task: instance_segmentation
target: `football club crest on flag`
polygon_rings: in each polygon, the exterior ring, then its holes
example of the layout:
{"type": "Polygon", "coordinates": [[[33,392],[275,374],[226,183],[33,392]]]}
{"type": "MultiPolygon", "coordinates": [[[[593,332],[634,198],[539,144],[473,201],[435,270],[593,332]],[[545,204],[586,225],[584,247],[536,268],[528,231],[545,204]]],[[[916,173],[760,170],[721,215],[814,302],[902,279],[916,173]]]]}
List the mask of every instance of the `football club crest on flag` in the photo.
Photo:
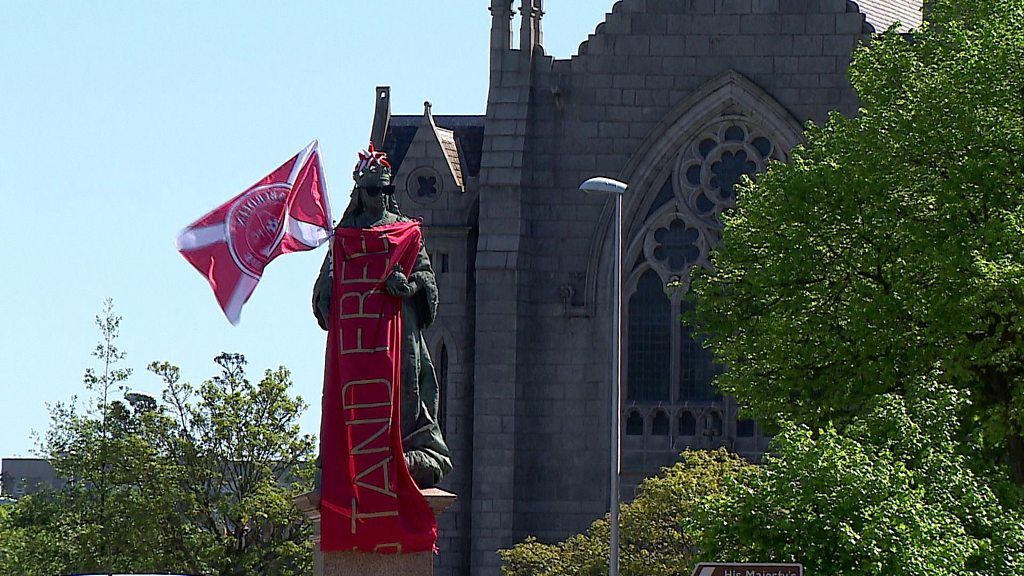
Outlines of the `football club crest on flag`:
{"type": "Polygon", "coordinates": [[[177,249],[209,282],[223,311],[232,324],[238,323],[242,306],[251,296],[267,264],[281,254],[314,249],[328,240],[333,232],[325,177],[322,165],[318,142],[314,140],[307,147],[281,166],[246,190],[185,228],[177,238],[177,249]]]}

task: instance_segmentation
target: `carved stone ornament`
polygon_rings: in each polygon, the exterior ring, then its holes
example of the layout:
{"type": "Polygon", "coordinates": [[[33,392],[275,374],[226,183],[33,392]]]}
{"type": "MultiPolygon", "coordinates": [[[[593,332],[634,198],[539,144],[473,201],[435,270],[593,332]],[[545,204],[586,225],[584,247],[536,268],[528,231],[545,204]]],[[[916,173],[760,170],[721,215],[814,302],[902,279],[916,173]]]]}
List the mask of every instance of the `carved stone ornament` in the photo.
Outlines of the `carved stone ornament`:
{"type": "Polygon", "coordinates": [[[425,205],[435,202],[442,195],[444,182],[441,176],[433,167],[427,166],[420,166],[411,172],[406,181],[406,191],[409,197],[415,202],[425,205]]]}

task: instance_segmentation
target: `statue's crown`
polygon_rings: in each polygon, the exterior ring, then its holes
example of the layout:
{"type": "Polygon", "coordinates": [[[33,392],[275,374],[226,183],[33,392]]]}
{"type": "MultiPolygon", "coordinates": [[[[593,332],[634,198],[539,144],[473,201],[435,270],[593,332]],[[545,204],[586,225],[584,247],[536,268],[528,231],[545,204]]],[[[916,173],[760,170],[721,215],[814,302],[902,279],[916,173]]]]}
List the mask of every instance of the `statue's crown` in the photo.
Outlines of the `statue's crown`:
{"type": "Polygon", "coordinates": [[[353,171],[353,177],[358,187],[383,186],[391,185],[391,166],[385,152],[376,150],[372,141],[366,149],[358,153],[358,161],[353,171]]]}

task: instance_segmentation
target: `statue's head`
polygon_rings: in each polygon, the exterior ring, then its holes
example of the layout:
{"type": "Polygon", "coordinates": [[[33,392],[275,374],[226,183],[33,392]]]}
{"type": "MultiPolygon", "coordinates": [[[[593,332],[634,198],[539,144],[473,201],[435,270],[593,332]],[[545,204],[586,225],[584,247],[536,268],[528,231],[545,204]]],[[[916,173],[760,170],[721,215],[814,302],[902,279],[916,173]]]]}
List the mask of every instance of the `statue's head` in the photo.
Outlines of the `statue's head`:
{"type": "Polygon", "coordinates": [[[344,215],[347,216],[360,213],[367,209],[378,209],[382,207],[389,212],[400,214],[397,202],[394,197],[395,188],[392,184],[392,169],[385,152],[376,150],[372,141],[367,150],[359,152],[357,163],[353,171],[353,177],[355,184],[352,194],[351,201],[344,215]]]}
{"type": "Polygon", "coordinates": [[[367,149],[358,153],[358,161],[353,171],[353,178],[357,188],[378,187],[382,188],[389,187],[393,190],[391,183],[392,176],[390,163],[385,152],[376,150],[372,141],[367,149]]]}

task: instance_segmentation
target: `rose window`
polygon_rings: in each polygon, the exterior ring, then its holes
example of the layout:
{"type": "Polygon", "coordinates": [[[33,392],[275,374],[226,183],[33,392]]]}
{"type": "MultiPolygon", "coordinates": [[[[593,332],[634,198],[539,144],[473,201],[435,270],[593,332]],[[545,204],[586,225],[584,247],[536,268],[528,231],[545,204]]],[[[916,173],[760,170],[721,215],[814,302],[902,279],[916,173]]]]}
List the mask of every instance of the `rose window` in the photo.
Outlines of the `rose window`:
{"type": "Polygon", "coordinates": [[[736,198],[736,187],[744,176],[752,177],[764,170],[767,162],[776,152],[771,140],[755,131],[754,127],[734,121],[724,121],[700,138],[681,156],[677,180],[688,204],[698,216],[714,219],[719,213],[735,204],[736,198]]]}

